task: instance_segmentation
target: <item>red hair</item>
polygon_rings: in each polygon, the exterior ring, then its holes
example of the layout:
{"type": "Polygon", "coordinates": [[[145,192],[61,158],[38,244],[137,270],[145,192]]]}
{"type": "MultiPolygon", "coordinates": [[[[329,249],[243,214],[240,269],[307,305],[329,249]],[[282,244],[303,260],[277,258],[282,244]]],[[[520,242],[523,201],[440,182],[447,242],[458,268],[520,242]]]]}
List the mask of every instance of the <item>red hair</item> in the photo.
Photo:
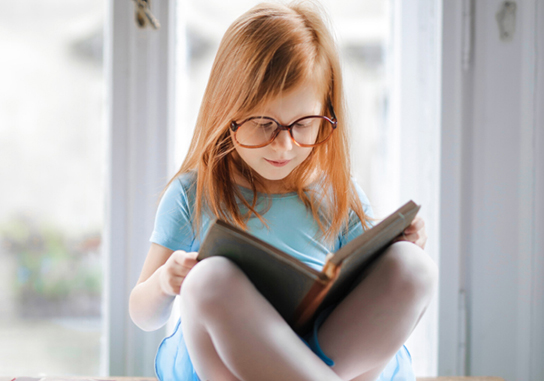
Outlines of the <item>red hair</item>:
{"type": "Polygon", "coordinates": [[[214,62],[198,116],[195,131],[186,157],[180,169],[168,185],[179,175],[193,170],[197,172],[195,215],[195,227],[198,232],[204,208],[213,215],[245,229],[247,219],[253,215],[263,220],[262,212],[255,209],[258,192],[264,189],[260,176],[243,162],[233,160],[234,147],[229,130],[230,122],[248,114],[259,106],[307,81],[314,83],[323,96],[323,114],[327,113],[329,104],[333,106],[339,124],[330,140],[319,146],[313,148],[307,159],[291,172],[285,180],[290,189],[297,192],[318,223],[325,239],[331,241],[347,226],[349,211],[353,210],[362,222],[364,230],[368,228],[368,220],[351,179],[344,99],[339,58],[334,41],[317,9],[308,3],[293,3],[288,5],[272,4],[259,4],[238,18],[227,30],[221,42],[214,62]],[[251,185],[254,195],[252,205],[243,197],[233,179],[234,170],[244,176],[251,185]],[[238,202],[243,202],[250,212],[244,215],[240,212],[238,202]],[[320,179],[311,187],[307,186],[316,178],[320,179]]]}

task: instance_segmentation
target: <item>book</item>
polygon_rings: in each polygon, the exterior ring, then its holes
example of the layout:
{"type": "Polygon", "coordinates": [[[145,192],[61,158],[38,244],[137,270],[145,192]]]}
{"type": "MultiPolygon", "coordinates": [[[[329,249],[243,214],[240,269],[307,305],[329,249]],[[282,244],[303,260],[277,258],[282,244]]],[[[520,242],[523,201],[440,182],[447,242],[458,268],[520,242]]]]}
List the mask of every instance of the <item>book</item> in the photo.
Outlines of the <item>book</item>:
{"type": "Polygon", "coordinates": [[[389,245],[410,225],[421,207],[413,202],[409,201],[382,221],[353,239],[334,253],[329,253],[322,270],[318,271],[288,254],[241,229],[219,219],[212,223],[201,245],[197,259],[199,261],[212,256],[221,256],[226,257],[238,265],[258,290],[275,308],[286,321],[299,335],[303,335],[310,330],[317,314],[331,305],[339,302],[372,270],[372,266],[389,245]]]}

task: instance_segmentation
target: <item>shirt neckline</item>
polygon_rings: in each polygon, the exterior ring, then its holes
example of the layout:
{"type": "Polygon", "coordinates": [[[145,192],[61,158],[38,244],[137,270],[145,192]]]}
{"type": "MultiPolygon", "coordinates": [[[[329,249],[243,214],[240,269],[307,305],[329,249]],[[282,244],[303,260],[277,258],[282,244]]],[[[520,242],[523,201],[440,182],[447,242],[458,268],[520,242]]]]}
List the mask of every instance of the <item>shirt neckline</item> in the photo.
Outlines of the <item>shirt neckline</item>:
{"type": "MultiPolygon", "coordinates": [[[[298,197],[298,193],[297,192],[277,193],[267,193],[257,192],[258,197],[269,197],[274,199],[279,198],[283,198],[298,197]]],[[[252,196],[254,192],[250,189],[246,187],[237,184],[238,189],[243,193],[252,196]]]]}

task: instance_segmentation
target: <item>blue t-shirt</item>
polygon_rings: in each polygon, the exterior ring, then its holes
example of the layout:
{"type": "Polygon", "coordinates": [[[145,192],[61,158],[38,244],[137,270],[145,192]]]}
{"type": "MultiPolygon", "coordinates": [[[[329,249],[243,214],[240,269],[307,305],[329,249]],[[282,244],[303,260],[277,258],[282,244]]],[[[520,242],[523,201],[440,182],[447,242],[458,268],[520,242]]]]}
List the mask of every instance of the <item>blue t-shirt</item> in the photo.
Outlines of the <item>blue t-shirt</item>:
{"type": "MultiPolygon", "coordinates": [[[[250,218],[247,224],[248,232],[319,271],[323,266],[326,255],[330,252],[335,252],[346,243],[357,236],[363,233],[362,225],[356,214],[351,212],[347,231],[339,235],[333,245],[328,245],[320,239],[320,229],[311,212],[306,207],[295,192],[291,193],[269,195],[271,201],[261,195],[256,208],[267,208],[264,216],[267,226],[262,223],[257,217],[250,218]]],[[[175,251],[198,252],[201,242],[207,231],[211,220],[207,214],[203,212],[202,225],[199,237],[195,236],[193,225],[193,206],[195,201],[196,181],[196,172],[189,172],[178,177],[171,183],[160,202],[156,217],[154,230],[150,241],[175,251]]],[[[360,187],[354,182],[365,212],[371,218],[372,212],[368,199],[360,187]]],[[[247,188],[239,187],[243,196],[249,201],[253,198],[253,192],[247,188]]]]}
{"type": "MultiPolygon", "coordinates": [[[[248,232],[289,254],[317,270],[321,270],[328,252],[334,252],[357,236],[363,233],[362,224],[355,213],[350,212],[348,228],[335,239],[333,243],[327,245],[320,237],[320,229],[313,216],[295,192],[285,194],[274,194],[267,197],[259,196],[257,207],[267,209],[263,216],[266,221],[267,227],[257,218],[252,218],[247,221],[248,232]]],[[[189,252],[198,252],[202,240],[208,230],[211,218],[203,212],[201,228],[197,238],[193,225],[196,184],[196,172],[189,172],[178,177],[171,183],[161,200],[156,216],[154,229],[150,241],[172,250],[183,250],[189,252]]],[[[155,370],[159,381],[200,381],[193,366],[185,342],[179,320],[174,332],[163,340],[158,349],[155,361],[155,370]]],[[[415,381],[409,352],[404,345],[393,357],[381,374],[377,381],[415,381]]],[[[373,217],[371,206],[362,189],[354,182],[366,216],[373,217]]],[[[239,187],[244,198],[251,202],[254,193],[246,188],[239,187]]]]}

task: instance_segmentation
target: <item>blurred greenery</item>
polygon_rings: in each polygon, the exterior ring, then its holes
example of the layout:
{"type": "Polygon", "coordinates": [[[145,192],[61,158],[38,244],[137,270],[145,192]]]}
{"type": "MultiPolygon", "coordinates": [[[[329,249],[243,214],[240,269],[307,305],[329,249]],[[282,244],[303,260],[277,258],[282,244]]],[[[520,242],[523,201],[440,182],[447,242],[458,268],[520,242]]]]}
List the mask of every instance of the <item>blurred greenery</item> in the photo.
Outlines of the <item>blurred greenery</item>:
{"type": "Polygon", "coordinates": [[[74,237],[70,237],[54,226],[45,224],[40,224],[30,218],[18,217],[0,225],[0,239],[4,253],[15,256],[17,265],[17,274],[14,287],[18,292],[22,315],[86,315],[99,313],[102,288],[102,265],[100,257],[100,247],[101,241],[99,232],[91,232],[74,237]]]}

